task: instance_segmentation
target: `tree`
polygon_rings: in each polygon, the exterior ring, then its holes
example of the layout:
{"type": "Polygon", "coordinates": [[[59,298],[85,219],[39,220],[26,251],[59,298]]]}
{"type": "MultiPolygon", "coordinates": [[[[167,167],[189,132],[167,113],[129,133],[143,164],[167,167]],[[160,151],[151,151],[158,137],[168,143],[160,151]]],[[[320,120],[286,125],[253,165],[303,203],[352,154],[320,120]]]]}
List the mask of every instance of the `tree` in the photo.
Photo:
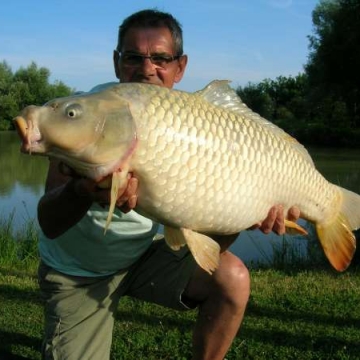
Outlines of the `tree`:
{"type": "Polygon", "coordinates": [[[273,101],[267,92],[263,89],[262,83],[258,84],[249,83],[248,85],[243,88],[239,86],[236,91],[244,103],[251,109],[266,119],[271,120],[274,112],[274,105],[273,101]]]}
{"type": "Polygon", "coordinates": [[[342,122],[352,127],[360,127],[360,92],[359,88],[360,80],[360,53],[358,49],[360,42],[360,0],[321,0],[312,13],[314,28],[314,35],[309,36],[310,48],[309,60],[305,67],[311,91],[310,95],[313,109],[318,117],[324,112],[331,117],[324,120],[330,124],[336,124],[337,120],[336,116],[341,112],[342,122]]]}
{"type": "Polygon", "coordinates": [[[47,68],[39,67],[33,62],[26,68],[21,67],[14,74],[5,60],[0,65],[0,130],[8,130],[13,128],[12,119],[25,107],[29,105],[41,105],[50,100],[56,97],[61,97],[70,95],[73,91],[61,81],[57,81],[53,84],[49,83],[50,72],[47,68]]]}
{"type": "Polygon", "coordinates": [[[242,99],[251,109],[267,119],[275,122],[282,121],[293,121],[296,119],[302,121],[308,116],[308,108],[306,102],[307,76],[304,74],[300,74],[295,77],[289,76],[290,77],[278,76],[276,80],[266,79],[258,84],[249,83],[246,87],[237,89],[237,93],[242,99]]]}
{"type": "Polygon", "coordinates": [[[3,95],[6,91],[12,80],[13,75],[10,66],[6,63],[8,62],[4,61],[0,63],[0,95],[3,95]]]}
{"type": "Polygon", "coordinates": [[[9,116],[13,116],[18,110],[17,103],[14,98],[10,93],[9,89],[10,89],[12,83],[13,75],[10,67],[5,60],[0,63],[0,130],[9,130],[12,125],[10,120],[9,122],[9,116]]]}

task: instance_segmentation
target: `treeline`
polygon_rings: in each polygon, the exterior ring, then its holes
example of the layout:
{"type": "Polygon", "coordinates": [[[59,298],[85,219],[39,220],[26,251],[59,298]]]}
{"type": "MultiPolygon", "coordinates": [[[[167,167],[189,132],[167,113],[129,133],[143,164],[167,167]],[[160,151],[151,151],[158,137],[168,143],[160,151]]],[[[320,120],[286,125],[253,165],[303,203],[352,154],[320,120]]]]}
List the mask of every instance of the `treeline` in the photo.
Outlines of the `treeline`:
{"type": "Polygon", "coordinates": [[[32,105],[41,105],[50,100],[56,97],[68,96],[73,91],[61,81],[57,81],[53,84],[49,83],[50,72],[47,68],[39,67],[33,62],[28,67],[19,69],[14,73],[6,61],[0,62],[0,130],[11,130],[14,128],[12,120],[25,106],[32,105]]]}
{"type": "Polygon", "coordinates": [[[246,86],[237,88],[237,93],[249,107],[271,121],[277,124],[303,143],[310,144],[332,146],[360,146],[360,53],[359,49],[360,39],[360,0],[322,0],[315,8],[312,14],[314,33],[309,39],[309,47],[310,51],[307,63],[304,68],[304,72],[294,77],[287,77],[281,76],[274,80],[267,79],[257,84],[250,83],[246,86]]]}

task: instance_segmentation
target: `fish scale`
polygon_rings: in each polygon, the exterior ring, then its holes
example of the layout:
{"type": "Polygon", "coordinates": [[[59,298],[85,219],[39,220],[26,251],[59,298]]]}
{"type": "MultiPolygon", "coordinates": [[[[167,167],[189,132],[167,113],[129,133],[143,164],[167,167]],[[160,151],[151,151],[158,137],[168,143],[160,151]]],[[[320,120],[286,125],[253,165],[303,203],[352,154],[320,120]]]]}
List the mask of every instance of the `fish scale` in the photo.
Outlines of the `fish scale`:
{"type": "MultiPolygon", "coordinates": [[[[225,81],[214,81],[202,90],[193,93],[189,93],[146,84],[119,84],[99,92],[54,100],[43,106],[27,108],[14,120],[23,141],[23,151],[57,157],[82,175],[90,177],[102,184],[112,175],[112,197],[111,206],[115,206],[117,188],[123,188],[127,170],[139,179],[137,211],[165,225],[165,239],[174,250],[187,244],[198,264],[211,274],[217,268],[219,261],[219,245],[210,237],[214,234],[231,234],[236,233],[264,219],[271,206],[282,203],[285,212],[292,206],[300,207],[301,217],[314,223],[322,246],[331,264],[339,271],[345,270],[349,264],[355,250],[355,238],[352,231],[360,227],[360,196],[330,183],[317,171],[310,156],[304,147],[288,134],[249,109],[225,81]]],[[[286,226],[301,233],[306,233],[298,224],[287,221],[286,226]]]]}
{"type": "MultiPolygon", "coordinates": [[[[149,155],[157,159],[157,167],[163,168],[161,161],[162,153],[166,154],[169,152],[163,144],[172,144],[174,140],[171,135],[175,135],[184,140],[177,145],[182,157],[172,156],[172,175],[178,175],[177,182],[184,181],[184,185],[176,191],[179,204],[179,212],[183,208],[186,197],[186,204],[193,209],[197,219],[190,215],[182,219],[182,226],[196,230],[219,231],[230,233],[234,232],[240,228],[246,228],[257,220],[259,207],[256,207],[257,213],[251,211],[245,219],[244,223],[240,224],[237,216],[226,214],[222,216],[217,215],[217,220],[212,216],[223,201],[229,205],[231,199],[235,199],[230,207],[231,212],[237,213],[237,209],[247,207],[248,199],[253,192],[253,199],[263,200],[256,194],[257,188],[263,188],[262,184],[249,179],[246,187],[237,186],[236,172],[234,177],[229,178],[229,162],[233,163],[235,167],[242,169],[247,173],[258,167],[260,160],[265,159],[251,141],[256,135],[257,145],[266,138],[266,134],[255,131],[250,121],[244,121],[244,126],[238,126],[237,130],[243,134],[247,146],[242,148],[243,156],[239,158],[238,153],[226,151],[232,141],[232,136],[236,137],[236,132],[232,131],[231,136],[225,137],[224,125],[235,120],[229,120],[230,114],[224,110],[218,110],[218,116],[212,125],[208,127],[207,134],[212,134],[202,147],[198,139],[198,133],[207,131],[201,127],[201,121],[196,121],[203,118],[208,119],[203,106],[198,106],[194,101],[186,103],[188,118],[182,118],[182,124],[179,137],[179,131],[169,132],[171,137],[167,138],[160,132],[163,127],[158,118],[154,117],[157,127],[152,126],[148,127],[155,130],[148,134],[144,132],[143,137],[152,139],[157,145],[153,148],[153,143],[144,142],[146,147],[141,151],[142,137],[139,138],[139,147],[133,160],[134,168],[139,168],[141,173],[146,173],[148,177],[157,177],[158,169],[154,167],[153,172],[146,170],[146,164],[154,161],[149,155]],[[198,166],[198,162],[203,162],[205,168],[210,170],[208,174],[210,186],[207,192],[208,196],[195,197],[188,190],[193,181],[202,180],[197,172],[189,173],[198,166]],[[210,149],[207,162],[201,155],[204,147],[210,149]],[[141,163],[136,165],[137,158],[141,158],[141,163]],[[216,133],[216,141],[211,140],[216,133]],[[245,193],[240,193],[243,188],[245,193]],[[224,223],[229,224],[225,228],[224,223]]],[[[166,219],[170,219],[175,207],[173,198],[168,210],[165,206],[160,210],[169,214],[166,219]]],[[[149,209],[154,198],[144,196],[144,200],[149,202],[142,207],[149,209]]],[[[183,102],[177,102],[174,113],[179,114],[181,105],[185,106],[183,102]]],[[[269,198],[269,203],[261,208],[264,217],[271,203],[269,198]]],[[[166,199],[167,194],[164,194],[164,200],[155,202],[167,204],[166,199]]],[[[200,181],[196,187],[207,185],[200,181]]],[[[143,117],[151,123],[152,118],[143,117]]],[[[171,105],[166,101],[166,109],[171,105]]],[[[159,191],[159,197],[164,193],[159,191]]],[[[175,221],[169,223],[174,225],[175,221]]],[[[169,121],[166,126],[170,126],[169,121]]]]}

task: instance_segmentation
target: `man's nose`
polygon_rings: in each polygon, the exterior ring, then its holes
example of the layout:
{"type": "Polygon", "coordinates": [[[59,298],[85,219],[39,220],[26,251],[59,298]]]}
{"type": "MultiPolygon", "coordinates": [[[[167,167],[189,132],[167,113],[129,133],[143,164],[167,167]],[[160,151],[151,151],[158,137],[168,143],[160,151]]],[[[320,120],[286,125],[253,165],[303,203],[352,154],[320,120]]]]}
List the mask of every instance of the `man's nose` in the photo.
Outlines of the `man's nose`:
{"type": "Polygon", "coordinates": [[[153,73],[156,69],[157,67],[156,65],[152,63],[150,58],[144,58],[140,67],[145,74],[149,74],[153,73]]]}

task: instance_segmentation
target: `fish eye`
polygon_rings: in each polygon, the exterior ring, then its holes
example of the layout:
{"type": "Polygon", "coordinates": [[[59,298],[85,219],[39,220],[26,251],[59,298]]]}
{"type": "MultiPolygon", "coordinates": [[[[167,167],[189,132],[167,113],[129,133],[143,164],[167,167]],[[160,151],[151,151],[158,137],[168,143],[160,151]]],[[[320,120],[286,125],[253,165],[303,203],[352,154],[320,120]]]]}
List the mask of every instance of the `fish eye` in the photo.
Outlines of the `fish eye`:
{"type": "Polygon", "coordinates": [[[81,105],[77,104],[69,104],[65,109],[65,114],[68,118],[73,119],[75,119],[81,116],[82,113],[82,109],[81,105]]]}

